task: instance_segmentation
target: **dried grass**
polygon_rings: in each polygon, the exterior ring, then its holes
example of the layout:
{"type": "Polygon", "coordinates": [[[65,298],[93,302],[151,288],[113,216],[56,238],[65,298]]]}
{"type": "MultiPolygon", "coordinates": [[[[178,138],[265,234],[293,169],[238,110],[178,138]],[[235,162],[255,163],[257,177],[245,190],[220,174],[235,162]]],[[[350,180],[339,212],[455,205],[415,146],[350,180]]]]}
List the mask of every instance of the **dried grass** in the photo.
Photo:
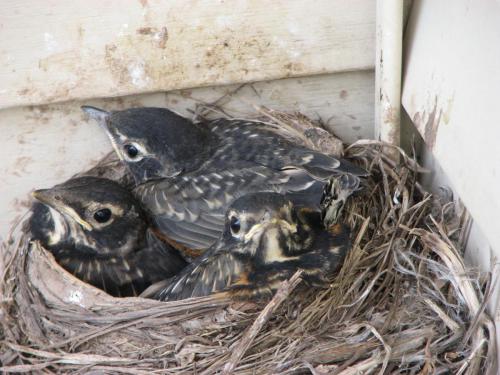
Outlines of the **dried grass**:
{"type": "MultiPolygon", "coordinates": [[[[219,372],[244,374],[269,373],[356,374],[362,373],[463,374],[495,374],[497,370],[494,325],[484,308],[491,283],[481,283],[479,276],[464,265],[459,241],[462,225],[452,204],[444,204],[421,189],[417,183],[418,165],[400,150],[402,163],[397,166],[381,152],[385,146],[374,140],[351,145],[344,153],[365,166],[371,173],[362,192],[351,201],[345,212],[346,220],[355,230],[354,245],[342,269],[327,290],[312,290],[298,281],[299,274],[283,286],[271,302],[236,304],[210,297],[165,303],[137,298],[115,299],[78,281],[57,266],[51,256],[36,244],[30,245],[18,225],[12,241],[3,245],[2,253],[5,272],[0,282],[0,314],[1,319],[0,368],[3,372],[82,373],[93,371],[135,374],[166,373],[191,373],[208,374],[219,372]]],[[[261,113],[270,121],[285,126],[308,121],[262,108],[261,113]]]]}

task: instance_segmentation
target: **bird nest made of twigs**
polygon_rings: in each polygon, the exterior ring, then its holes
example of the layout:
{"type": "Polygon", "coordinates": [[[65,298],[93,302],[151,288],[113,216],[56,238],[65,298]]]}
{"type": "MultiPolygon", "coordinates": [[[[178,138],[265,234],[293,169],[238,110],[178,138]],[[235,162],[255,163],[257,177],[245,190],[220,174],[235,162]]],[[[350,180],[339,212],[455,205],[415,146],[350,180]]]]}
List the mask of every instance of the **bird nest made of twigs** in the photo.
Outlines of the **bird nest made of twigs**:
{"type": "MultiPolygon", "coordinates": [[[[440,374],[457,373],[471,374],[496,373],[496,354],[494,325],[484,309],[489,284],[465,266],[459,244],[460,226],[453,203],[445,204],[424,191],[417,182],[419,166],[400,150],[400,163],[396,164],[382,152],[386,145],[373,141],[361,141],[347,148],[345,155],[363,165],[370,173],[361,192],[351,200],[344,212],[344,219],[354,230],[353,246],[340,272],[326,289],[310,289],[301,284],[300,272],[282,286],[271,300],[252,303],[235,302],[208,297],[172,302],[161,302],[140,298],[115,298],[78,280],[61,268],[50,254],[18,230],[3,246],[2,254],[5,271],[0,282],[0,368],[6,372],[77,373],[94,372],[143,374],[156,373],[298,373],[331,374],[388,373],[440,374]]],[[[268,110],[267,117],[280,126],[294,126],[305,119],[301,116],[278,114],[268,110]]],[[[305,142],[318,143],[315,132],[305,142]]],[[[321,142],[318,147],[334,147],[335,143],[321,142]]]]}

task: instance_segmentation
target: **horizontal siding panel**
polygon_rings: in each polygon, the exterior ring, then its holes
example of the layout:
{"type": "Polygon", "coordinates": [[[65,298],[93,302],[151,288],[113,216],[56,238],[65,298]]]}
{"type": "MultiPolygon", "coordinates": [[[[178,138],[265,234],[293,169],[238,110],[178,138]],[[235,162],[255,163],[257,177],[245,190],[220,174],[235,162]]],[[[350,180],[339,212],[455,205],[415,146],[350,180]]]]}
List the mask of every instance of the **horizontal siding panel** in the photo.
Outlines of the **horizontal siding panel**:
{"type": "Polygon", "coordinates": [[[253,1],[191,0],[165,1],[154,0],[64,1],[3,0],[2,7],[5,11],[0,15],[0,108],[14,106],[39,104],[97,97],[109,97],[203,86],[240,83],[298,76],[373,68],[374,46],[375,2],[370,0],[319,0],[311,2],[299,0],[253,1]]]}

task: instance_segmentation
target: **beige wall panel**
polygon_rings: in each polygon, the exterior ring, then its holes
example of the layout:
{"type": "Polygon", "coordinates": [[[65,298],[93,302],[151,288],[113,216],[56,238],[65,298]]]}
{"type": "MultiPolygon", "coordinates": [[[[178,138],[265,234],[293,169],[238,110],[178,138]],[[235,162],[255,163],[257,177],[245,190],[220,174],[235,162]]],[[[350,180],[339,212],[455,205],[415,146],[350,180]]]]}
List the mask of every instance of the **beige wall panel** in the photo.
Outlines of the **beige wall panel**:
{"type": "MultiPolygon", "coordinates": [[[[499,227],[500,197],[500,155],[499,150],[500,128],[499,124],[500,114],[499,96],[500,86],[500,2],[493,0],[475,1],[459,0],[451,2],[420,0],[414,3],[407,30],[406,47],[406,61],[403,92],[403,105],[434,155],[490,243],[497,258],[500,254],[500,232],[499,227]]],[[[490,265],[490,248],[482,248],[474,258],[483,258],[483,264],[490,265]]]]}
{"type": "Polygon", "coordinates": [[[107,97],[184,88],[246,82],[297,76],[373,68],[374,42],[375,2],[370,0],[319,0],[312,2],[300,0],[230,0],[188,0],[166,1],[154,0],[64,1],[3,0],[0,18],[0,107],[46,103],[96,97],[107,97]]]}
{"type": "Polygon", "coordinates": [[[147,105],[152,106],[167,106],[189,116],[187,109],[193,109],[198,101],[213,102],[225,94],[234,93],[223,101],[225,108],[233,115],[242,117],[255,115],[252,104],[269,106],[273,108],[291,111],[300,111],[314,118],[321,119],[345,139],[352,141],[362,137],[372,137],[373,109],[373,72],[365,71],[258,83],[241,88],[236,92],[237,86],[214,87],[112,99],[65,103],[34,107],[18,107],[0,111],[0,132],[4,146],[0,150],[0,174],[2,181],[0,188],[0,240],[5,237],[16,218],[26,211],[29,200],[29,192],[35,188],[50,187],[87,168],[111,149],[107,139],[97,125],[85,119],[79,107],[83,104],[90,104],[110,109],[117,109],[133,106],[147,105]]]}

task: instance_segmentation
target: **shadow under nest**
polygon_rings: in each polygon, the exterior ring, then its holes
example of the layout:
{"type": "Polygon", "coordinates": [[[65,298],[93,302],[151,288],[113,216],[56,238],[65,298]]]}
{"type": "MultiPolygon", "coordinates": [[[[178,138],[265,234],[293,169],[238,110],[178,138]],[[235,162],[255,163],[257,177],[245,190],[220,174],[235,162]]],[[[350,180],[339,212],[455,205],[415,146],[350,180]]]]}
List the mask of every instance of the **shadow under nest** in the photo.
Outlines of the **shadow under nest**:
{"type": "MultiPolygon", "coordinates": [[[[398,166],[381,152],[387,146],[375,141],[361,141],[347,148],[345,156],[366,167],[370,173],[361,192],[351,199],[344,212],[344,219],[354,230],[353,246],[340,272],[326,289],[311,289],[299,281],[297,289],[288,283],[280,290],[283,303],[273,305],[264,321],[258,321],[268,301],[244,303],[206,297],[166,303],[140,298],[115,298],[74,278],[58,265],[50,254],[23,234],[19,226],[9,242],[3,245],[2,254],[6,272],[0,282],[1,303],[0,308],[0,370],[7,372],[35,372],[58,373],[100,371],[137,374],[162,373],[194,373],[207,374],[230,369],[239,374],[272,373],[352,374],[365,373],[434,373],[495,374],[497,368],[494,324],[484,309],[491,285],[465,267],[459,242],[462,223],[457,218],[454,204],[443,202],[422,190],[417,182],[418,165],[399,150],[401,162],[398,166]],[[242,339],[249,349],[235,355],[235,351],[242,350],[242,339]],[[256,329],[249,340],[247,332],[256,329]]],[[[284,115],[270,118],[276,124],[291,123],[299,118],[284,115]]]]}

